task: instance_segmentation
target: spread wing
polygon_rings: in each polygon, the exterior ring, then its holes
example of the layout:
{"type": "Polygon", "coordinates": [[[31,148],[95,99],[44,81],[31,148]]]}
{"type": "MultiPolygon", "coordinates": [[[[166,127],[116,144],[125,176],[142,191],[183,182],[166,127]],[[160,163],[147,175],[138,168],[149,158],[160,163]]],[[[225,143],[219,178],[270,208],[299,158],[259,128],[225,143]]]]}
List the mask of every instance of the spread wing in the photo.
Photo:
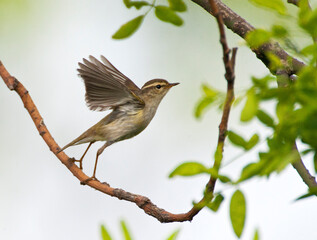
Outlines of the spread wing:
{"type": "Polygon", "coordinates": [[[129,103],[135,105],[135,107],[142,108],[144,107],[144,102],[139,96],[140,89],[128,78],[113,66],[105,57],[101,56],[102,63],[92,56],[88,56],[90,61],[83,59],[83,63],[79,63],[79,69],[77,69],[80,77],[84,80],[86,91],[86,102],[89,108],[92,110],[102,111],[129,103]]]}

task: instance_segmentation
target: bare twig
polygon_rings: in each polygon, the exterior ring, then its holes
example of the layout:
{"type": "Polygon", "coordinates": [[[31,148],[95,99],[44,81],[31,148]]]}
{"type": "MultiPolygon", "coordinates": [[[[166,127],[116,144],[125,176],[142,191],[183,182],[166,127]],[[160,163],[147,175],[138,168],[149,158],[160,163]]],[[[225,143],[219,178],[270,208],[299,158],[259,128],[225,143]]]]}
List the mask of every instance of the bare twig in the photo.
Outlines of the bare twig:
{"type": "MultiPolygon", "coordinates": [[[[227,43],[222,17],[219,13],[217,5],[215,0],[209,0],[212,12],[217,20],[217,22],[220,34],[220,42],[222,46],[223,52],[223,60],[225,68],[226,74],[225,72],[225,77],[227,81],[227,92],[221,122],[219,126],[218,142],[216,150],[214,166],[213,167],[217,170],[219,170],[221,164],[223,148],[224,148],[224,143],[226,136],[227,129],[229,117],[230,112],[232,103],[234,99],[234,83],[235,75],[234,71],[237,48],[233,48],[231,58],[230,57],[230,50],[227,43]],[[221,157],[216,157],[219,153],[221,157]]],[[[211,196],[212,199],[212,195],[216,182],[216,178],[211,177],[206,187],[206,193],[207,191],[206,197],[211,196]]]]}

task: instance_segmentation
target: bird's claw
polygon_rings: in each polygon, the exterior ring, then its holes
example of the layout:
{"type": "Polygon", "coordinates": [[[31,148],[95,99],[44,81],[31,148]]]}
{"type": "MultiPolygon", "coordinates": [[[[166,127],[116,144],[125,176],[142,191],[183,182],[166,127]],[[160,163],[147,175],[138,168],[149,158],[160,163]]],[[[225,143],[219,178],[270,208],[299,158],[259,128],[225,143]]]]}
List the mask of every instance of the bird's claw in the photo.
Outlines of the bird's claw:
{"type": "Polygon", "coordinates": [[[82,160],[77,160],[73,157],[68,159],[70,160],[70,161],[74,163],[77,162],[81,163],[79,164],[79,168],[82,170],[83,169],[82,164],[82,160]]]}

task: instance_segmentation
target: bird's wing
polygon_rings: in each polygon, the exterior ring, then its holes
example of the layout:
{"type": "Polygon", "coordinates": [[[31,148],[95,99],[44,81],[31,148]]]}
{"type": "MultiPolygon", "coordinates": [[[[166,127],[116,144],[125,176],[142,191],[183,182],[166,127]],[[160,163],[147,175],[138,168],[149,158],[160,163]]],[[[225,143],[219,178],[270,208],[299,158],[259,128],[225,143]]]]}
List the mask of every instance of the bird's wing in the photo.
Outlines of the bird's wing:
{"type": "Polygon", "coordinates": [[[79,69],[77,69],[80,77],[84,80],[86,91],[86,100],[88,107],[92,110],[102,111],[122,105],[129,103],[135,105],[135,107],[142,108],[144,105],[144,101],[138,96],[140,89],[128,78],[124,75],[111,64],[105,57],[101,57],[103,63],[102,63],[92,56],[88,56],[90,61],[83,59],[83,63],[79,63],[79,69]]]}

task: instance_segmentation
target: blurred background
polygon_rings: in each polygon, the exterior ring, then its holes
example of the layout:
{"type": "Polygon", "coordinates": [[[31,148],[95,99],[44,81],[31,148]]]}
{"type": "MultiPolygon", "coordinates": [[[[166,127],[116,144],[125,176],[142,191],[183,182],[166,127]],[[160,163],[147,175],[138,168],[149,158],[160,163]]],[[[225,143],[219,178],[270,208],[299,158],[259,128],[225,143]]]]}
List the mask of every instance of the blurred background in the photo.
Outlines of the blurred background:
{"type": "MultiPolygon", "coordinates": [[[[120,70],[140,87],[151,78],[162,78],[181,84],[171,90],[162,102],[154,119],[144,132],[134,138],[113,145],[101,155],[97,175],[100,180],[108,182],[111,186],[147,196],[158,206],[174,213],[187,212],[192,206],[192,202],[201,198],[208,176],[168,179],[168,174],[181,162],[194,160],[210,166],[217,139],[221,113],[213,108],[200,120],[194,119],[194,108],[201,95],[201,83],[207,83],[225,92],[224,70],[217,26],[213,18],[198,6],[187,0],[188,11],[182,14],[185,24],[180,28],[157,20],[152,11],[146,18],[140,29],[129,39],[117,41],[111,39],[112,34],[123,24],[139,14],[136,10],[127,10],[122,1],[100,0],[26,0],[0,0],[0,59],[11,74],[21,81],[29,91],[51,133],[60,146],[65,145],[105,116],[106,112],[92,112],[86,107],[84,99],[84,87],[76,72],[77,64],[83,57],[104,55],[120,70]]],[[[227,188],[225,194],[226,200],[217,214],[207,209],[200,212],[192,222],[164,224],[147,215],[134,204],[113,198],[81,185],[48,149],[16,94],[8,90],[4,83],[0,80],[0,190],[0,238],[5,240],[26,239],[38,240],[75,239],[101,239],[100,225],[104,224],[115,239],[122,239],[119,224],[120,219],[125,220],[135,239],[164,239],[176,229],[181,229],[178,240],[198,239],[235,239],[230,223],[228,208],[233,189],[227,188]]],[[[272,176],[268,179],[254,180],[240,186],[247,198],[247,217],[242,239],[252,239],[255,227],[260,230],[261,239],[317,239],[316,224],[317,209],[314,197],[294,203],[297,197],[306,192],[306,186],[291,166],[281,174],[272,176]]],[[[250,84],[250,76],[262,76],[269,72],[249,49],[243,45],[243,41],[228,30],[229,47],[239,46],[236,67],[236,92],[243,92],[250,84]]],[[[224,2],[257,27],[268,27],[276,21],[291,21],[257,8],[246,1],[228,1],[224,2]]],[[[263,137],[270,133],[265,129],[259,128],[256,121],[247,126],[239,123],[239,113],[242,106],[233,109],[228,127],[248,137],[256,130],[263,137]]],[[[241,167],[257,157],[257,151],[262,145],[225,167],[223,171],[231,176],[238,176],[241,167]]],[[[87,175],[92,174],[96,150],[103,144],[98,142],[89,150],[84,162],[84,170],[87,175]]],[[[224,164],[243,152],[226,144],[224,164]]],[[[80,158],[87,145],[81,145],[65,150],[70,157],[80,158]]],[[[221,184],[217,182],[217,189],[224,189],[221,184]]],[[[307,166],[312,169],[311,161],[306,161],[307,166]]],[[[296,8],[291,6],[289,10],[295,12],[296,8]]]]}

